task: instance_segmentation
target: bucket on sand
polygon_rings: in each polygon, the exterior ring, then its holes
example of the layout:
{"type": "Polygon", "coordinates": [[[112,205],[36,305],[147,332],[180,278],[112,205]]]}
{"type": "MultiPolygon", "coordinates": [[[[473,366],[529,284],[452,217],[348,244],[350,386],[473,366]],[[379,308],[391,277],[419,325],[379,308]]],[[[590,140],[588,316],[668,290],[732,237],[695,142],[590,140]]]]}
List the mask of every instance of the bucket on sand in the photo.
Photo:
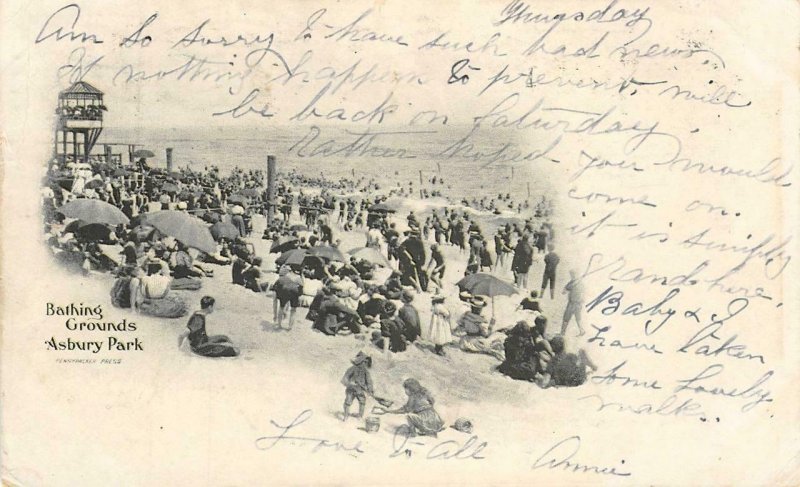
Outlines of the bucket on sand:
{"type": "Polygon", "coordinates": [[[380,427],[380,418],[372,416],[368,416],[365,421],[365,428],[367,432],[371,433],[379,431],[380,427]]]}

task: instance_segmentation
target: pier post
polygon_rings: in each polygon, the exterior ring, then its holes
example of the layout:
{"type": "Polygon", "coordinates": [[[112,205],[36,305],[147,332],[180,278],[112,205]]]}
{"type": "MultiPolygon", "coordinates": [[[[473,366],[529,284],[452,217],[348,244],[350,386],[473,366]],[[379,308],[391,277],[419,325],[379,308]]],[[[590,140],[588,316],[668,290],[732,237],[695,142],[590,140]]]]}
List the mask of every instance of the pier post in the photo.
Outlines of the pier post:
{"type": "Polygon", "coordinates": [[[531,196],[530,186],[530,182],[527,182],[527,197],[530,198],[531,196]]]}
{"type": "Polygon", "coordinates": [[[76,164],[80,161],[79,156],[79,150],[78,135],[77,131],[71,131],[73,139],[73,155],[74,161],[76,164]]]}
{"type": "Polygon", "coordinates": [[[106,144],[104,144],[104,151],[106,164],[110,164],[112,159],[112,149],[110,145],[106,144]]]}
{"type": "Polygon", "coordinates": [[[167,172],[172,172],[173,164],[173,148],[169,147],[167,148],[166,149],[166,160],[167,172]]]}
{"type": "Polygon", "coordinates": [[[267,225],[269,226],[273,223],[275,212],[275,191],[276,169],[276,160],[274,155],[267,155],[267,225]]]}
{"type": "Polygon", "coordinates": [[[89,135],[87,129],[82,132],[83,137],[84,151],[84,163],[88,163],[90,159],[90,155],[91,149],[89,142],[89,135]]]}

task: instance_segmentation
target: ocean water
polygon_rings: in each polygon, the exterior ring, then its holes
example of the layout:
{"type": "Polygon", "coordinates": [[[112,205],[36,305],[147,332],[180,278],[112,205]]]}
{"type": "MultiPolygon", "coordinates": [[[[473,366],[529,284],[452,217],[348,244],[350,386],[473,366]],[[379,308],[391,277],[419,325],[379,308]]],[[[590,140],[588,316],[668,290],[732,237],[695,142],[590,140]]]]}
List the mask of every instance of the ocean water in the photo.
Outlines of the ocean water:
{"type": "MultiPolygon", "coordinates": [[[[209,128],[204,127],[157,129],[147,127],[129,128],[105,128],[93,152],[100,154],[103,150],[102,144],[110,142],[136,143],[137,147],[149,149],[157,155],[150,163],[157,167],[166,167],[165,148],[173,147],[173,166],[200,170],[215,163],[223,172],[237,166],[246,169],[266,169],[267,155],[275,155],[279,172],[294,170],[310,176],[322,174],[329,178],[366,176],[392,186],[400,183],[407,186],[412,180],[417,190],[421,171],[425,188],[432,188],[428,181],[434,174],[446,183],[435,186],[451,197],[493,197],[500,193],[510,193],[515,200],[524,201],[530,188],[532,202],[553,192],[545,169],[550,162],[496,162],[488,165],[485,159],[477,160],[462,153],[453,157],[444,156],[441,152],[470,131],[468,127],[432,131],[424,133],[381,135],[372,144],[395,151],[405,150],[416,158],[352,156],[333,155],[326,157],[309,155],[312,149],[329,140],[339,149],[358,138],[340,127],[322,127],[315,141],[306,148],[307,157],[301,157],[290,148],[301,140],[310,138],[309,126],[277,126],[257,129],[234,127],[209,128]]],[[[490,154],[506,143],[512,144],[512,151],[519,150],[522,143],[517,134],[498,131],[477,131],[469,139],[475,150],[490,154]]],[[[125,152],[122,160],[127,160],[127,148],[115,146],[114,153],[125,152]]]]}

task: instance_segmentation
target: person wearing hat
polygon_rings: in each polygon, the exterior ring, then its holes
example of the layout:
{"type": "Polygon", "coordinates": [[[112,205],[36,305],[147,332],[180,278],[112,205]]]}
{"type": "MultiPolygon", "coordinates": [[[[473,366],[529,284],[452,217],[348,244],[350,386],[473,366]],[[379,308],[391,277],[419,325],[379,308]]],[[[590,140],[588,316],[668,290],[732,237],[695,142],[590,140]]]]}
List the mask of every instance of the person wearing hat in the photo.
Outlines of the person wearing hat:
{"type": "Polygon", "coordinates": [[[459,344],[461,350],[472,353],[480,353],[490,355],[500,360],[504,360],[503,343],[503,339],[492,332],[496,321],[493,318],[489,321],[481,314],[483,309],[486,305],[486,301],[482,297],[476,296],[470,300],[470,311],[466,312],[459,318],[456,334],[461,336],[459,344]]]}
{"type": "Polygon", "coordinates": [[[398,254],[399,256],[399,268],[402,275],[402,283],[405,285],[413,285],[420,292],[427,289],[427,276],[423,270],[426,262],[426,253],[424,244],[420,237],[420,232],[415,229],[409,230],[409,236],[400,246],[398,254]]]}
{"type": "Polygon", "coordinates": [[[404,304],[400,309],[398,313],[398,318],[403,324],[403,334],[406,340],[413,343],[420,337],[421,333],[420,317],[418,312],[412,303],[414,298],[413,294],[405,289],[401,296],[401,300],[404,304]]]}
{"type": "Polygon", "coordinates": [[[376,346],[386,351],[387,350],[396,353],[406,351],[406,344],[403,332],[405,328],[396,316],[397,308],[393,302],[386,300],[380,313],[381,323],[380,337],[373,334],[373,340],[376,346]]]}
{"type": "Polygon", "coordinates": [[[452,325],[451,313],[444,303],[446,298],[441,295],[432,296],[431,321],[428,331],[428,335],[427,339],[434,344],[434,351],[437,355],[444,356],[445,354],[443,347],[451,342],[453,338],[451,331],[452,325]]]}
{"type": "Polygon", "coordinates": [[[343,409],[343,416],[342,421],[346,421],[349,416],[349,410],[354,399],[358,401],[359,405],[359,411],[356,417],[360,418],[364,415],[366,403],[366,394],[373,395],[373,384],[369,370],[372,365],[372,358],[363,352],[358,352],[355,358],[351,360],[352,364],[345,373],[341,381],[346,388],[343,409]]]}

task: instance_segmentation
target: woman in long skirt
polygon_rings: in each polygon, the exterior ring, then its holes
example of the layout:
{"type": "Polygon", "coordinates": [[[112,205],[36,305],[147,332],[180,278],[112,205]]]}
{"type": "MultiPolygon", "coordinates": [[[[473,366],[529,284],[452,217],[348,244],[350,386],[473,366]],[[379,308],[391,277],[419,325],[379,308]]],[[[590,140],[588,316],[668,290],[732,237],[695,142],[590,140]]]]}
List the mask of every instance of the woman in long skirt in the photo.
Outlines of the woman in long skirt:
{"type": "Polygon", "coordinates": [[[401,414],[407,414],[408,430],[408,436],[411,437],[419,435],[431,436],[435,436],[444,429],[444,422],[434,408],[434,399],[427,390],[415,379],[409,377],[403,384],[408,400],[406,404],[400,408],[393,410],[385,410],[386,413],[401,414]]]}

